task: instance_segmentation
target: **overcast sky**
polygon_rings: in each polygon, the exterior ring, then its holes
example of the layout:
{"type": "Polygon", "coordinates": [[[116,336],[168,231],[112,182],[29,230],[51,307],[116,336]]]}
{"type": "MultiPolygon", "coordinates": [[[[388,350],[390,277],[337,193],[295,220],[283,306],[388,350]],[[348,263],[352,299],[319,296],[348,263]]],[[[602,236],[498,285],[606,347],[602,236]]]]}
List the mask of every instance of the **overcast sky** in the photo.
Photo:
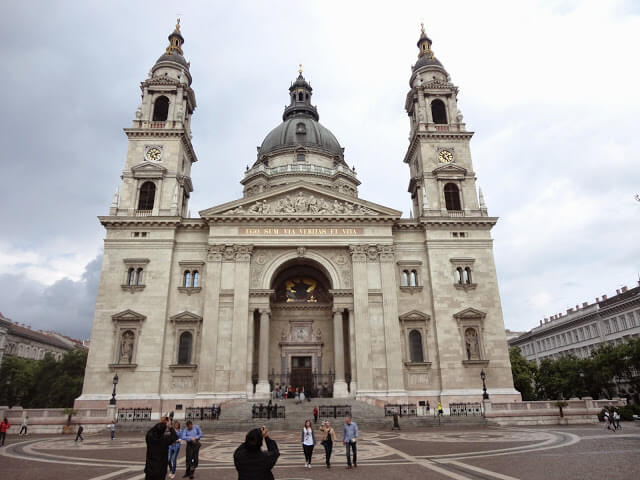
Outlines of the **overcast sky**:
{"type": "Polygon", "coordinates": [[[474,167],[491,215],[501,217],[492,233],[506,328],[528,331],[543,318],[626,285],[635,287],[640,270],[639,205],[633,196],[640,191],[639,161],[640,64],[636,50],[640,44],[640,1],[455,2],[255,1],[180,2],[150,1],[3,1],[3,7],[0,130],[2,177],[0,196],[0,311],[15,321],[80,337],[89,337],[102,256],[103,229],[95,217],[106,214],[124,164],[128,141],[121,128],[130,126],[140,99],[139,84],[164,50],[177,13],[181,13],[185,56],[190,62],[198,106],[193,119],[193,143],[199,159],[192,172],[195,190],[190,205],[191,213],[240,197],[244,168],[255,161],[257,144],[279,123],[299,62],[313,87],[321,122],[334,133],[345,149],[345,160],[358,169],[361,197],[409,213],[408,168],[402,161],[408,145],[408,118],[403,107],[412,65],[416,60],[420,21],[424,21],[435,53],[460,88],[459,103],[469,129],[476,132],[471,143],[474,167]]]}

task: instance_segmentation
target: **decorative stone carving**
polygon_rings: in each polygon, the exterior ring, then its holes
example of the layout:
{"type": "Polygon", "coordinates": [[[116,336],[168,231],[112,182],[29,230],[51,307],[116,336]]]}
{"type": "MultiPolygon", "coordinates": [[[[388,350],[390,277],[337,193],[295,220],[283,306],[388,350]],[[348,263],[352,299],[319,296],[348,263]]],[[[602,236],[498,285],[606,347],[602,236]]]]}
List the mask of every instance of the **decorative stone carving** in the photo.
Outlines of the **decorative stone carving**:
{"type": "Polygon", "coordinates": [[[223,212],[223,215],[288,215],[292,214],[315,215],[378,215],[378,212],[363,206],[350,202],[334,199],[331,204],[325,199],[300,191],[295,195],[290,195],[272,199],[257,201],[252,205],[247,208],[241,205],[233,209],[223,212]]]}
{"type": "Polygon", "coordinates": [[[394,259],[395,249],[393,245],[382,245],[378,246],[378,251],[380,256],[380,260],[385,262],[394,261],[394,259]]]}
{"type": "Polygon", "coordinates": [[[467,360],[480,360],[479,347],[478,338],[476,330],[472,328],[468,328],[465,332],[465,343],[467,358],[467,360]]]}
{"type": "Polygon", "coordinates": [[[235,245],[236,252],[235,259],[239,262],[249,262],[250,260],[251,254],[253,250],[253,245],[235,245]]]}
{"type": "Polygon", "coordinates": [[[369,261],[374,261],[378,260],[378,247],[375,245],[369,245],[367,248],[366,253],[367,251],[367,257],[369,261]]]}
{"type": "Polygon", "coordinates": [[[306,248],[304,247],[298,247],[297,250],[297,254],[299,257],[303,257],[304,256],[306,252],[306,248]]]}
{"type": "Polygon", "coordinates": [[[352,262],[365,262],[367,258],[367,246],[363,245],[350,245],[349,250],[352,257],[352,262]]]}
{"type": "Polygon", "coordinates": [[[120,350],[120,354],[119,363],[123,363],[128,364],[132,363],[133,353],[133,349],[135,337],[134,333],[131,331],[126,331],[122,336],[120,350]]]}
{"type": "Polygon", "coordinates": [[[208,247],[207,261],[212,262],[216,261],[218,262],[222,261],[223,252],[225,247],[222,245],[212,245],[208,247]]]}

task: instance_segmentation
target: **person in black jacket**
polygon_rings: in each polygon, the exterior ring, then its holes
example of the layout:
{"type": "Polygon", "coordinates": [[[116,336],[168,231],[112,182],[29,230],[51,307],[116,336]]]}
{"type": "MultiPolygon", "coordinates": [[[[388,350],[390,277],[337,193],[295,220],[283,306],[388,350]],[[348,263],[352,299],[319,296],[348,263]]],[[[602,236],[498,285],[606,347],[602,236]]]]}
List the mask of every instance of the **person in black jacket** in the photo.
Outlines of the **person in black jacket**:
{"type": "Polygon", "coordinates": [[[178,437],[173,427],[169,425],[170,420],[168,418],[163,421],[158,423],[147,432],[146,437],[147,450],[146,455],[146,463],[144,471],[145,475],[145,480],[164,480],[167,474],[168,462],[168,452],[169,446],[177,441],[178,437]],[[167,426],[170,426],[168,434],[166,432],[167,426]]]}
{"type": "Polygon", "coordinates": [[[245,442],[238,447],[234,453],[234,462],[238,475],[238,480],[273,480],[274,478],[271,470],[275,465],[280,454],[278,448],[277,443],[268,436],[268,432],[266,426],[250,430],[246,435],[245,442]],[[262,451],[261,447],[263,443],[263,438],[267,446],[268,451],[262,451]]]}

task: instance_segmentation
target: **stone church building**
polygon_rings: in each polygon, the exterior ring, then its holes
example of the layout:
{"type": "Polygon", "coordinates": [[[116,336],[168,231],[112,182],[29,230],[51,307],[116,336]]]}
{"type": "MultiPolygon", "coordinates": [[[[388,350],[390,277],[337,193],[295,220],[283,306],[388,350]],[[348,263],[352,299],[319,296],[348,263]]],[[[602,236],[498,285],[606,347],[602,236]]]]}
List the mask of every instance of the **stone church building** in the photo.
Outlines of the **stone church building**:
{"type": "Polygon", "coordinates": [[[113,374],[118,373],[117,399],[119,407],[152,407],[155,415],[181,406],[204,406],[230,399],[266,399],[277,386],[303,387],[314,395],[400,402],[479,401],[482,394],[481,369],[485,370],[490,398],[501,402],[521,399],[513,386],[490,234],[498,218],[489,217],[481,192],[477,191],[469,144],[473,133],[466,130],[457,102],[458,89],[431,49],[432,43],[423,30],[418,42],[419,54],[411,73],[405,105],[410,121],[410,143],[403,161],[408,167],[408,190],[413,203],[412,218],[401,218],[401,212],[359,197],[357,172],[346,164],[344,149],[329,129],[319,123],[319,113],[312,101],[313,90],[301,73],[288,89],[289,99],[280,124],[264,137],[255,161],[242,177],[243,197],[199,212],[199,218],[190,218],[188,204],[193,189],[190,170],[198,159],[191,142],[191,123],[196,104],[189,64],[184,57],[179,23],[169,37],[169,45],[141,84],[142,100],[131,127],[125,129],[129,146],[122,177],[107,216],[98,217],[106,230],[103,263],[83,392],[76,407],[103,407],[111,397],[113,374]]]}

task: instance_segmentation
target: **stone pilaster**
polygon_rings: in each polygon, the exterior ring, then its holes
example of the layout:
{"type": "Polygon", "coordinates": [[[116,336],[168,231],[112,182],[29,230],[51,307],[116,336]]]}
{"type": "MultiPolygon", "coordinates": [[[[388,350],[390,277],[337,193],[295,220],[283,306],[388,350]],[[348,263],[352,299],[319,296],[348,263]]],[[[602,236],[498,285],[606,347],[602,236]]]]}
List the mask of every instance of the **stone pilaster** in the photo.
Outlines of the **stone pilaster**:
{"type": "Polygon", "coordinates": [[[248,399],[253,395],[252,370],[253,365],[254,337],[254,310],[250,309],[248,313],[248,322],[247,345],[246,380],[246,390],[248,399]]]}
{"type": "Polygon", "coordinates": [[[345,362],[343,330],[343,311],[340,309],[334,309],[333,314],[334,353],[335,379],[334,384],[333,395],[335,398],[348,397],[347,385],[345,381],[345,362]]]}
{"type": "Polygon", "coordinates": [[[356,347],[355,326],[355,319],[353,307],[348,310],[349,331],[350,353],[351,377],[349,388],[352,396],[354,396],[357,388],[357,376],[356,353],[357,345],[356,347]]]}
{"type": "Polygon", "coordinates": [[[359,345],[356,351],[356,360],[358,375],[358,389],[364,391],[369,391],[373,388],[372,367],[370,357],[370,347],[371,343],[368,313],[368,285],[367,262],[367,245],[350,245],[350,252],[352,257],[353,277],[354,307],[354,331],[358,337],[359,345]]]}
{"type": "Polygon", "coordinates": [[[381,278],[383,298],[383,304],[386,358],[387,362],[387,380],[388,390],[392,392],[404,391],[402,353],[402,348],[400,335],[396,280],[394,247],[391,245],[381,245],[379,248],[379,254],[381,270],[381,278]]]}
{"type": "Polygon", "coordinates": [[[256,397],[264,397],[270,395],[270,385],[268,380],[269,360],[269,344],[270,322],[270,317],[271,313],[269,309],[260,309],[260,327],[258,377],[258,383],[256,387],[256,397]]]}
{"type": "Polygon", "coordinates": [[[218,336],[219,303],[221,268],[223,245],[210,245],[208,249],[205,284],[207,291],[204,301],[202,335],[199,363],[199,377],[198,390],[200,394],[213,394],[214,388],[218,336]]]}
{"type": "Polygon", "coordinates": [[[253,245],[236,245],[234,281],[234,299],[233,314],[231,360],[231,373],[229,390],[232,392],[245,392],[246,388],[246,374],[248,321],[247,314],[249,307],[249,284],[250,262],[251,253],[253,249],[253,245]]]}

